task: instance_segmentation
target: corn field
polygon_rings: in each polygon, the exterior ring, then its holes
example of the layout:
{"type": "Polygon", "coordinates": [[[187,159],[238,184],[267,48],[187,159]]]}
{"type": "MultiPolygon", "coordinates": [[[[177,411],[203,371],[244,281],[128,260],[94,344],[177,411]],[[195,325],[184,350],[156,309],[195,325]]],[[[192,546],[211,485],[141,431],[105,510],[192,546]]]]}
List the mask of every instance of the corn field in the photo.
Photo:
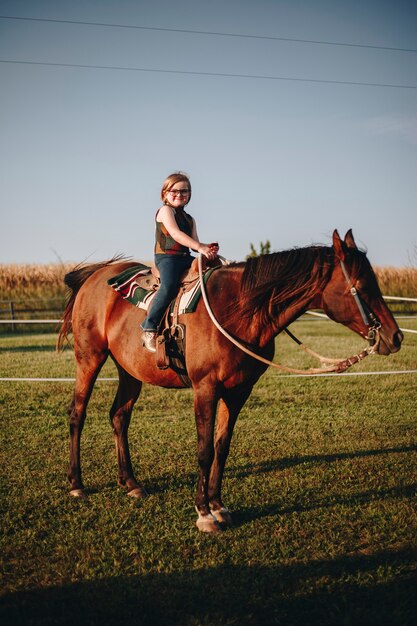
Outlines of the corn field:
{"type": "MultiPolygon", "coordinates": [[[[37,300],[41,301],[56,300],[64,302],[66,294],[66,288],[63,281],[65,274],[74,268],[74,264],[51,264],[47,265],[33,264],[2,264],[0,268],[0,301],[3,309],[8,301],[18,302],[22,301],[37,300]]],[[[374,267],[383,295],[417,298],[417,267],[374,267]]],[[[390,302],[390,308],[395,311],[416,311],[417,307],[411,303],[405,303],[399,304],[390,302]]]]}
{"type": "Polygon", "coordinates": [[[26,264],[5,264],[0,266],[0,300],[43,299],[63,298],[65,295],[65,286],[63,281],[65,274],[73,268],[73,264],[52,264],[48,265],[26,264]]]}

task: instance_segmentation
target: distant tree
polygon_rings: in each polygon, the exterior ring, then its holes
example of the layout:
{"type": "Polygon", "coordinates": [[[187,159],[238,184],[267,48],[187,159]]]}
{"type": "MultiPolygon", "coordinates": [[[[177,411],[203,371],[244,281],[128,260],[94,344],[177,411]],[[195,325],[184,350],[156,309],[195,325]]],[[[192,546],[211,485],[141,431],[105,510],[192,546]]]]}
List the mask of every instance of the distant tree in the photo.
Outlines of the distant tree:
{"type": "Polygon", "coordinates": [[[251,251],[249,255],[247,255],[246,259],[253,257],[261,256],[262,255],[269,254],[271,251],[271,244],[269,240],[266,240],[266,243],[260,242],[259,249],[259,254],[256,250],[253,244],[251,243],[250,242],[250,247],[251,251]]]}
{"type": "Polygon", "coordinates": [[[415,244],[412,253],[408,252],[408,257],[409,263],[411,267],[417,267],[417,244],[415,244]]]}

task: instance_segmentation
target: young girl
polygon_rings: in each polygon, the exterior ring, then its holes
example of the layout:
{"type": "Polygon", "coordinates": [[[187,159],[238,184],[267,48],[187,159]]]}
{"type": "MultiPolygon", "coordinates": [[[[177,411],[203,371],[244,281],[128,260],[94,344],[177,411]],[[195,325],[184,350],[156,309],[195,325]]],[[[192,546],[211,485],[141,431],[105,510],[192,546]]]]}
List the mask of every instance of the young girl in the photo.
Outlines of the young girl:
{"type": "Polygon", "coordinates": [[[141,325],[143,332],[143,345],[152,352],[156,352],[156,341],[157,329],[168,306],[177,293],[181,276],[191,265],[193,258],[190,253],[190,248],[202,254],[209,259],[216,258],[219,249],[217,244],[203,244],[199,242],[195,221],[184,209],[191,199],[191,185],[188,176],[181,172],[176,172],[167,177],[163,184],[161,191],[161,198],[163,205],[157,212],[155,217],[156,227],[155,262],[160,274],[160,285],[152,303],[147,316],[141,325]]]}

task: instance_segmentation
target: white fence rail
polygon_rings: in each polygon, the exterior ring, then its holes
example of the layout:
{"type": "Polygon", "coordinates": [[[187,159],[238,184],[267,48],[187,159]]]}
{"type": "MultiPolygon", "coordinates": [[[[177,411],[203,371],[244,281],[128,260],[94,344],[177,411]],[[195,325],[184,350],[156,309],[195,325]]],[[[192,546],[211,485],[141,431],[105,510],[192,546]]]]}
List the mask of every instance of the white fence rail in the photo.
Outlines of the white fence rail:
{"type": "Polygon", "coordinates": [[[0,320],[0,324],[39,324],[54,323],[58,323],[62,321],[59,319],[53,320],[55,319],[43,319],[45,320],[39,319],[34,320],[22,319],[17,319],[13,318],[13,319],[4,320],[0,320]]]}
{"type": "Polygon", "coordinates": [[[410,298],[391,296],[383,296],[384,300],[399,301],[417,302],[417,298],[410,298]]]}
{"type": "MultiPolygon", "coordinates": [[[[330,318],[325,314],[320,313],[312,311],[307,311],[306,314],[317,317],[323,319],[329,320],[330,318]]],[[[417,334],[417,330],[401,328],[399,329],[403,332],[417,334]]],[[[416,319],[416,316],[406,316],[410,319],[416,319]]]]}
{"type": "MultiPolygon", "coordinates": [[[[409,298],[393,296],[383,296],[384,300],[398,301],[413,302],[417,302],[417,298],[409,298]]],[[[330,319],[326,314],[320,313],[312,311],[307,311],[306,314],[324,319],[330,319]]],[[[417,334],[417,330],[400,328],[402,332],[417,334]]],[[[407,318],[412,319],[417,316],[407,316],[407,318]]],[[[403,316],[396,316],[398,320],[403,316]]]]}
{"type": "MultiPolygon", "coordinates": [[[[12,325],[12,327],[16,324],[46,324],[50,323],[57,324],[61,322],[61,319],[17,319],[14,317],[11,319],[0,320],[0,324],[8,324],[12,325]]],[[[383,296],[384,300],[399,301],[406,302],[410,302],[417,303],[417,298],[409,298],[393,296],[383,296]]],[[[329,319],[327,315],[318,312],[312,311],[307,311],[306,314],[320,318],[325,319],[329,319]]],[[[417,330],[408,329],[400,328],[402,332],[417,334],[417,330]]],[[[407,318],[412,319],[416,319],[416,316],[407,316],[407,318]]],[[[397,316],[397,319],[403,319],[403,316],[397,316]]]]}

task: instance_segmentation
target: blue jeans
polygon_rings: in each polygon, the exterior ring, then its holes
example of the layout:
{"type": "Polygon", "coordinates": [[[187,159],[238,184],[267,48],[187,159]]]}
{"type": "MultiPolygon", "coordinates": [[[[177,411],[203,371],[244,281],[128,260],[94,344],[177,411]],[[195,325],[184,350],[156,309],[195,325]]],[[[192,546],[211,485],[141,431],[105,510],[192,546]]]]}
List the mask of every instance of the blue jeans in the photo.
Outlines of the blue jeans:
{"type": "Polygon", "coordinates": [[[147,316],[141,325],[141,328],[146,331],[156,332],[168,306],[177,293],[182,274],[190,267],[194,257],[190,255],[185,256],[161,254],[155,254],[155,263],[160,273],[160,286],[151,304],[147,316]]]}

